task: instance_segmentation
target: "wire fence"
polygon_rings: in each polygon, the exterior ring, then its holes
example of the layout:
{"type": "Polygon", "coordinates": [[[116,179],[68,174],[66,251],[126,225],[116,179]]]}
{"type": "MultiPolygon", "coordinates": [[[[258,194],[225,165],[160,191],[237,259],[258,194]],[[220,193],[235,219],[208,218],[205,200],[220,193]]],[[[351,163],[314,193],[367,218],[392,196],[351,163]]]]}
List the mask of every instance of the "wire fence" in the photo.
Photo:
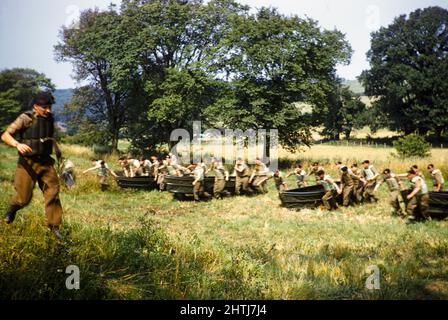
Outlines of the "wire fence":
{"type": "MultiPolygon", "coordinates": [[[[322,141],[316,141],[315,144],[317,145],[322,144],[320,145],[341,146],[347,146],[345,147],[354,146],[358,147],[379,148],[395,148],[393,147],[393,143],[392,141],[384,142],[379,142],[364,140],[340,140],[328,141],[324,141],[320,140],[322,141]]],[[[432,147],[432,148],[443,149],[448,148],[448,144],[447,142],[445,143],[431,143],[432,147]]]]}

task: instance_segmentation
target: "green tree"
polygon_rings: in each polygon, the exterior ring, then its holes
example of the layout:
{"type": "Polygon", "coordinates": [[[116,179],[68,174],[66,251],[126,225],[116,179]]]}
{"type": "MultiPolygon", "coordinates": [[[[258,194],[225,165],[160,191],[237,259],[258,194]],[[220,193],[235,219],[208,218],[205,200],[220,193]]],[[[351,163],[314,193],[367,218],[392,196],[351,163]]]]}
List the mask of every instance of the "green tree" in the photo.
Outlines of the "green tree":
{"type": "Polygon", "coordinates": [[[72,137],[68,139],[72,143],[76,143],[90,146],[96,144],[104,146],[108,146],[111,138],[108,128],[108,118],[105,113],[106,107],[104,98],[101,91],[92,86],[87,85],[75,89],[70,101],[64,105],[61,115],[64,117],[67,127],[67,134],[72,137]]]}
{"type": "Polygon", "coordinates": [[[221,110],[221,122],[226,125],[242,129],[274,128],[279,130],[279,141],[281,145],[294,151],[299,144],[309,144],[311,136],[309,125],[296,106],[298,102],[306,102],[318,106],[325,98],[325,94],[333,82],[336,64],[349,62],[352,50],[340,32],[321,30],[315,21],[309,19],[303,20],[296,16],[285,16],[270,8],[261,8],[255,15],[239,15],[232,17],[230,35],[221,41],[218,52],[220,72],[224,74],[229,83],[228,93],[210,110],[216,114],[221,110]]]}
{"type": "Polygon", "coordinates": [[[112,6],[106,11],[101,12],[97,9],[81,12],[80,20],[76,27],[63,27],[60,33],[61,41],[55,47],[57,61],[70,61],[74,67],[75,78],[79,81],[87,81],[92,90],[103,99],[102,110],[103,120],[97,130],[106,130],[113,151],[117,151],[120,132],[125,126],[129,113],[133,112],[129,109],[130,105],[126,103],[134,84],[132,80],[137,76],[137,69],[134,63],[136,59],[135,52],[132,48],[133,43],[128,40],[128,31],[119,13],[112,6]]]}
{"type": "Polygon", "coordinates": [[[54,84],[42,73],[40,73],[32,69],[16,68],[12,69],[5,69],[0,72],[0,129],[3,130],[10,123],[21,113],[31,109],[29,104],[33,96],[40,91],[49,91],[53,92],[55,88],[54,84]]]}
{"type": "Polygon", "coordinates": [[[154,149],[158,143],[168,143],[171,131],[178,128],[191,130],[193,120],[202,120],[205,127],[208,119],[202,115],[205,109],[216,101],[221,80],[215,78],[217,69],[212,67],[216,62],[216,48],[229,31],[228,22],[231,16],[246,12],[247,8],[229,0],[210,1],[205,4],[201,1],[138,1],[130,0],[123,3],[122,10],[129,32],[129,37],[136,44],[134,48],[140,73],[135,82],[135,90],[132,95],[132,103],[140,108],[133,114],[133,121],[127,125],[127,134],[130,138],[134,147],[154,149]]]}
{"type": "Polygon", "coordinates": [[[353,129],[357,129],[364,126],[363,116],[367,110],[365,104],[361,101],[359,97],[352,92],[349,87],[342,85],[339,80],[335,82],[334,87],[328,94],[325,104],[315,111],[313,115],[316,124],[324,127],[322,134],[327,137],[333,140],[339,140],[341,134],[344,134],[346,139],[349,139],[353,129]]]}
{"type": "Polygon", "coordinates": [[[413,12],[408,16],[404,15],[397,17],[392,24],[372,34],[371,48],[367,55],[372,69],[363,72],[360,78],[365,86],[367,95],[379,97],[375,104],[389,119],[390,127],[395,130],[402,130],[407,134],[414,132],[425,134],[430,130],[434,132],[440,137],[448,125],[448,83],[445,78],[448,73],[448,10],[438,7],[431,7],[424,9],[419,9],[413,12]]]}
{"type": "Polygon", "coordinates": [[[411,134],[394,141],[394,147],[396,148],[398,157],[403,158],[418,157],[422,158],[430,156],[431,145],[427,142],[423,136],[416,134],[411,134]]]}

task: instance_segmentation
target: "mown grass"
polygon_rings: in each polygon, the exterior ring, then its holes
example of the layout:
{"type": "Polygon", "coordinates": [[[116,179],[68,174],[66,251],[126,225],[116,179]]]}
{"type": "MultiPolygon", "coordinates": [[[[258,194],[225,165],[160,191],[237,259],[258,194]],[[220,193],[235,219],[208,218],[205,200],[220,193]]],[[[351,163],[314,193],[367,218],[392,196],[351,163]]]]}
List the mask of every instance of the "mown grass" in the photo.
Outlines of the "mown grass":
{"type": "MultiPolygon", "coordinates": [[[[112,182],[110,191],[100,192],[94,174],[82,176],[80,172],[90,166],[91,150],[82,147],[64,146],[64,153],[77,164],[78,185],[72,190],[62,190],[61,197],[64,209],[63,233],[73,244],[59,244],[46,229],[41,193],[37,188],[31,204],[19,214],[13,225],[0,224],[0,299],[297,299],[448,299],[448,221],[434,221],[408,226],[402,219],[390,216],[385,187],[380,190],[381,202],[377,205],[367,205],[345,209],[330,213],[320,210],[291,211],[280,207],[280,202],[271,181],[269,194],[250,198],[238,197],[196,204],[188,201],[175,201],[169,193],[121,190],[112,182]],[[381,271],[381,289],[372,291],[365,288],[366,267],[377,264],[381,271]],[[81,273],[80,290],[67,290],[65,286],[65,267],[77,264],[81,273]]],[[[399,172],[415,163],[386,158],[391,149],[366,150],[340,149],[320,149],[328,146],[316,146],[312,152],[290,156],[293,161],[302,160],[307,166],[309,161],[331,159],[375,160],[379,169],[386,165],[399,172]]],[[[12,185],[16,156],[13,150],[1,145],[0,150],[0,209],[4,212],[14,191],[12,185]]],[[[431,161],[440,166],[446,164],[447,150],[421,162],[431,161]]],[[[108,158],[110,167],[116,168],[114,158],[108,158]]],[[[335,175],[334,167],[329,166],[331,174],[335,175]]],[[[293,186],[293,178],[288,182],[293,186]]]]}

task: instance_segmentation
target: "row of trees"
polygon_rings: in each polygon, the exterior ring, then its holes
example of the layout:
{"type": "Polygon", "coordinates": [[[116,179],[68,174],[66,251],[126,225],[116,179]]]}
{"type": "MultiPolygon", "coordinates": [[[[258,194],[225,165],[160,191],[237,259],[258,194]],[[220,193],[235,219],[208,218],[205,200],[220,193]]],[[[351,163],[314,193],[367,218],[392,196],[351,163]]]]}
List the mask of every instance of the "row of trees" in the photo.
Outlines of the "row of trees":
{"type": "MultiPolygon", "coordinates": [[[[201,120],[203,127],[222,127],[238,129],[278,128],[281,145],[291,149],[310,142],[310,124],[332,122],[321,116],[308,119],[297,106],[297,102],[309,103],[320,115],[322,108],[327,108],[325,115],[332,116],[333,109],[328,107],[329,101],[337,105],[350,100],[346,91],[342,101],[334,92],[334,88],[342,89],[335,75],[335,65],[349,62],[352,50],[341,32],[322,30],[314,20],[282,15],[274,9],[263,8],[254,13],[249,13],[249,8],[231,0],[194,1],[179,1],[159,0],[146,1],[126,0],[120,8],[110,7],[108,11],[88,10],[82,13],[77,28],[61,28],[61,41],[55,48],[58,60],[72,62],[77,79],[90,83],[76,90],[75,95],[67,110],[78,129],[103,141],[110,141],[116,150],[119,137],[124,136],[131,139],[133,146],[139,149],[162,142],[168,142],[171,131],[177,128],[191,129],[193,120],[201,120]],[[98,125],[107,130],[91,130],[98,125]]],[[[339,110],[336,118],[344,115],[339,110]]]]}
{"type": "MultiPolygon", "coordinates": [[[[177,128],[191,129],[193,120],[201,120],[203,128],[211,127],[241,129],[278,128],[281,145],[292,150],[311,141],[311,128],[321,127],[323,136],[338,140],[343,133],[347,139],[353,129],[368,125],[374,130],[386,127],[407,133],[434,133],[441,138],[448,125],[448,82],[444,80],[448,72],[448,10],[432,7],[399,17],[389,26],[372,33],[372,47],[368,54],[371,69],[363,72],[360,78],[368,95],[373,98],[373,106],[368,108],[335,76],[335,66],[350,62],[351,49],[343,34],[336,30],[322,30],[314,20],[281,15],[274,9],[262,8],[251,14],[249,8],[231,0],[215,0],[204,3],[199,0],[124,0],[120,7],[112,6],[104,12],[96,9],[84,11],[75,26],[61,28],[59,43],[55,47],[56,59],[73,63],[75,77],[87,85],[75,89],[71,102],[64,107],[70,130],[81,142],[110,144],[115,151],[120,137],[130,138],[134,148],[140,150],[168,142],[171,131],[177,128]],[[304,113],[303,104],[311,109],[304,113]]],[[[26,107],[31,94],[40,88],[53,90],[54,86],[44,75],[28,69],[14,69],[0,72],[0,108],[5,110],[0,121],[3,126],[26,107]]]]}

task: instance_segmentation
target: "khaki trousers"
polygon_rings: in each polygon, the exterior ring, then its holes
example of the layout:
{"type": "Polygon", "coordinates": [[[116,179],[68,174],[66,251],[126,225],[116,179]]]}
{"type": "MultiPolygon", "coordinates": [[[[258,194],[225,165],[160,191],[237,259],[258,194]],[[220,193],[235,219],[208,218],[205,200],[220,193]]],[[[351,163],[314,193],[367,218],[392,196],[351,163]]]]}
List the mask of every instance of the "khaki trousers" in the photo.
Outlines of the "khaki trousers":
{"type": "Polygon", "coordinates": [[[199,201],[201,196],[204,194],[203,181],[197,181],[193,187],[193,191],[194,199],[197,201],[199,201]]]}
{"type": "Polygon", "coordinates": [[[222,194],[224,190],[226,185],[226,181],[223,179],[215,179],[213,193],[215,198],[218,198],[216,199],[222,198],[222,194]]]}
{"type": "Polygon", "coordinates": [[[235,185],[235,191],[236,195],[240,195],[242,191],[246,193],[252,193],[252,191],[249,187],[249,177],[245,176],[246,177],[240,177],[236,176],[235,185]]]}
{"type": "Polygon", "coordinates": [[[348,207],[350,203],[351,197],[353,190],[354,187],[352,186],[344,186],[343,191],[343,206],[348,207]]]}
{"type": "Polygon", "coordinates": [[[254,180],[253,181],[253,185],[259,193],[268,193],[267,183],[268,179],[268,177],[266,176],[255,176],[254,180]]]}
{"type": "Polygon", "coordinates": [[[59,192],[60,188],[59,181],[54,165],[54,161],[50,156],[29,158],[20,156],[17,165],[15,175],[14,185],[16,193],[11,202],[11,206],[18,210],[28,205],[32,198],[34,187],[37,181],[40,189],[43,193],[45,205],[45,211],[47,220],[47,224],[49,227],[61,225],[62,215],[62,208],[59,196],[59,192]]]}
{"type": "Polygon", "coordinates": [[[327,210],[329,210],[331,211],[333,207],[331,202],[333,198],[333,190],[329,190],[328,192],[327,190],[322,198],[322,201],[327,210]]]}
{"type": "Polygon", "coordinates": [[[409,216],[415,219],[422,218],[423,218],[427,219],[429,216],[428,212],[429,206],[429,194],[423,194],[425,195],[418,196],[418,195],[409,200],[406,207],[406,211],[408,215],[409,216]]]}
{"type": "Polygon", "coordinates": [[[374,190],[376,185],[376,181],[372,181],[374,182],[368,182],[365,186],[363,195],[364,199],[368,202],[378,202],[378,199],[375,194],[374,190]]]}
{"type": "Polygon", "coordinates": [[[394,211],[393,212],[394,214],[398,214],[400,215],[402,214],[402,210],[401,208],[399,198],[400,200],[400,191],[398,190],[392,190],[394,191],[390,191],[389,199],[389,203],[392,207],[394,211]]]}

